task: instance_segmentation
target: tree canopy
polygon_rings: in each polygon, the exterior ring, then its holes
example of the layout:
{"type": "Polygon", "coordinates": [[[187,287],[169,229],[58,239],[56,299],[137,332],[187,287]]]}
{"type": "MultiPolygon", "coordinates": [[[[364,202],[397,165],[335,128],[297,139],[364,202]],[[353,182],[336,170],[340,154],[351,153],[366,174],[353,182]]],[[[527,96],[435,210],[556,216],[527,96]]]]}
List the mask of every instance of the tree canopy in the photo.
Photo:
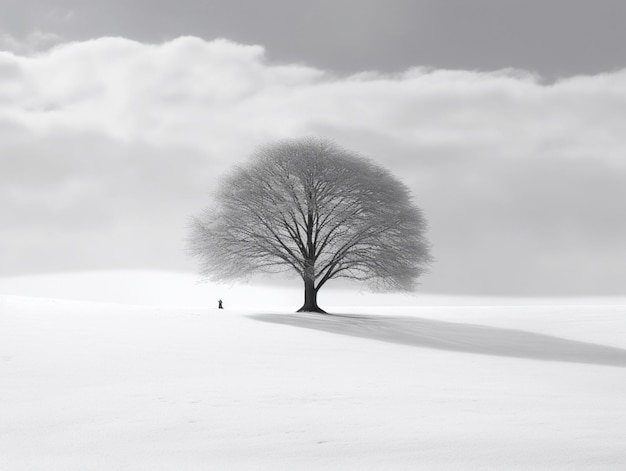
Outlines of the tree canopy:
{"type": "Polygon", "coordinates": [[[431,260],[425,235],[427,224],[421,210],[413,203],[408,188],[385,169],[373,162],[324,139],[304,138],[277,142],[259,148],[246,165],[237,167],[223,179],[215,196],[215,204],[193,219],[189,241],[190,252],[199,259],[202,273],[214,280],[228,280],[246,277],[254,273],[288,271],[298,274],[304,282],[305,302],[300,310],[323,312],[317,304],[317,292],[332,278],[347,278],[365,282],[372,288],[389,291],[412,291],[431,260]]]}

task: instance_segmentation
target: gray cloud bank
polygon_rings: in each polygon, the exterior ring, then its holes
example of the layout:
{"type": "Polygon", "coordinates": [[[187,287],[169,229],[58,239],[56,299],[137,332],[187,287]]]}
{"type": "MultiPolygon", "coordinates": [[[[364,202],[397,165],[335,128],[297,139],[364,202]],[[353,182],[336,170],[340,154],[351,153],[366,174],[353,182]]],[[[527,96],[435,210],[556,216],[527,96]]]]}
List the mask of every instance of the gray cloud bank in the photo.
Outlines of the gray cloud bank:
{"type": "Polygon", "coordinates": [[[473,72],[415,68],[399,74],[366,73],[340,78],[316,68],[268,62],[263,47],[185,37],[158,44],[145,44],[115,37],[63,44],[33,56],[0,51],[0,275],[59,270],[136,267],[141,268],[194,269],[183,252],[187,218],[206,205],[217,179],[232,165],[243,161],[257,145],[276,139],[319,134],[377,160],[405,181],[430,220],[430,236],[438,262],[423,280],[422,291],[477,294],[589,295],[626,294],[626,71],[564,79],[548,85],[524,71],[473,72]]]}

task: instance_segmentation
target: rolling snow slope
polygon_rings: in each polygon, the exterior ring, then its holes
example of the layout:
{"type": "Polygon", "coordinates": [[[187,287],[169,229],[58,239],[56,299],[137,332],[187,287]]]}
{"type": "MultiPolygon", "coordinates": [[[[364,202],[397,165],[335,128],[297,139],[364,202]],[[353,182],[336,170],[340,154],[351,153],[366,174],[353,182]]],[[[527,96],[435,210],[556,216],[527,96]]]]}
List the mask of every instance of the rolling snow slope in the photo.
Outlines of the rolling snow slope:
{"type": "MultiPolygon", "coordinates": [[[[626,450],[623,439],[626,410],[626,306],[621,300],[561,300],[557,303],[501,305],[492,300],[465,306],[454,300],[439,304],[350,307],[356,298],[336,293],[335,316],[290,314],[300,297],[279,288],[254,292],[256,307],[233,309],[227,306],[252,298],[248,287],[231,287],[233,296],[223,312],[212,307],[215,292],[189,303],[203,307],[173,307],[177,299],[188,299],[194,288],[177,275],[134,273],[120,273],[129,292],[113,294],[111,273],[74,278],[74,288],[101,302],[62,300],[31,279],[31,288],[0,281],[0,406],[0,470],[38,470],[294,470],[338,469],[443,470],[503,469],[510,470],[623,470],[626,466],[626,450]],[[119,304],[142,288],[144,301],[153,293],[153,306],[119,304]]],[[[63,276],[47,275],[63,286],[63,276]]]]}

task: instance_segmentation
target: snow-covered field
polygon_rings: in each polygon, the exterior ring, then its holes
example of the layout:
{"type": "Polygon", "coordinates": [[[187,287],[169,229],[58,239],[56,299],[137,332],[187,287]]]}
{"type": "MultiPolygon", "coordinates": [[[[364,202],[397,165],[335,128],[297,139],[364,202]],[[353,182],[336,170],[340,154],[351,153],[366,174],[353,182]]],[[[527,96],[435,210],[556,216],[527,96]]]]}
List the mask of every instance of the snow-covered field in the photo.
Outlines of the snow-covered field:
{"type": "Polygon", "coordinates": [[[626,462],[626,299],[507,300],[359,294],[330,289],[321,295],[320,304],[338,316],[291,314],[301,301],[299,288],[197,285],[192,275],[137,272],[113,272],[22,277],[0,280],[0,471],[222,470],[625,470],[626,462]],[[215,310],[218,297],[224,299],[226,310],[215,310]]]}

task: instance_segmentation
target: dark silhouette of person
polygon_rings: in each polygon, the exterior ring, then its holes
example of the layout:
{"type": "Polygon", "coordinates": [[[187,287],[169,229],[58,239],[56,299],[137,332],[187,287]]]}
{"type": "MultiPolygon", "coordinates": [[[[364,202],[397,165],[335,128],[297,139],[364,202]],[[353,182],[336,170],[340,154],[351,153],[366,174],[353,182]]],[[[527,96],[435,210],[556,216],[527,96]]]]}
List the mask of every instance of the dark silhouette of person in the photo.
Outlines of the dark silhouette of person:
{"type": "Polygon", "coordinates": [[[223,309],[223,302],[220,298],[218,301],[218,309],[223,309]]]}

